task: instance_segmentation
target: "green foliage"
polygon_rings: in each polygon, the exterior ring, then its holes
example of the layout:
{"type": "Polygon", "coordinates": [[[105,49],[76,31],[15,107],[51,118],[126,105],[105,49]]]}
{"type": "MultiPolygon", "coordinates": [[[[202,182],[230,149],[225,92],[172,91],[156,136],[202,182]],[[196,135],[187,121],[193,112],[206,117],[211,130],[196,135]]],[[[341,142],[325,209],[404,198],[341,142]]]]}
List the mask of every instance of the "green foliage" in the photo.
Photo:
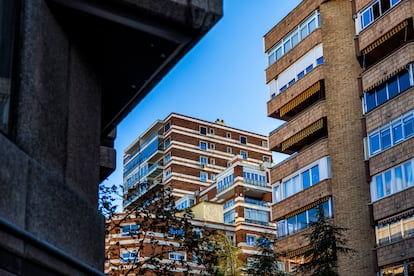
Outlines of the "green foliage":
{"type": "Polygon", "coordinates": [[[228,238],[223,232],[216,232],[210,237],[210,241],[215,249],[218,259],[218,267],[216,275],[221,276],[237,276],[242,275],[242,268],[246,265],[243,261],[239,259],[239,255],[241,254],[241,250],[236,246],[228,238]]]}
{"type": "Polygon", "coordinates": [[[181,211],[176,209],[173,195],[169,188],[160,188],[133,210],[128,212],[121,218],[116,214],[111,215],[107,222],[107,232],[110,233],[114,230],[120,232],[122,228],[121,224],[134,224],[133,230],[128,233],[130,239],[134,239],[134,243],[126,245],[119,243],[107,249],[106,255],[112,267],[117,267],[109,274],[114,275],[128,275],[128,273],[135,273],[138,275],[143,275],[150,270],[157,275],[174,275],[174,271],[179,267],[182,271],[182,275],[192,275],[192,269],[190,263],[197,263],[199,271],[213,276],[216,272],[216,266],[218,259],[214,245],[210,241],[210,236],[213,234],[204,227],[196,227],[191,223],[192,217],[191,210],[181,211]],[[129,252],[136,257],[125,262],[117,263],[114,257],[121,257],[118,252],[129,252]],[[169,253],[173,252],[186,252],[187,259],[169,259],[169,253]]]}
{"type": "Polygon", "coordinates": [[[337,267],[338,253],[349,253],[354,251],[346,246],[347,240],[343,237],[343,233],[348,229],[334,226],[325,216],[322,205],[319,205],[317,215],[317,221],[311,224],[312,232],[306,235],[309,242],[310,248],[305,254],[305,263],[301,265],[300,270],[311,273],[312,276],[338,276],[337,267]]]}
{"type": "Polygon", "coordinates": [[[250,260],[247,269],[248,275],[261,275],[265,276],[284,275],[284,273],[279,269],[278,264],[280,254],[275,251],[275,240],[271,240],[266,237],[260,237],[256,242],[256,247],[258,248],[259,252],[249,258],[250,260]]]}

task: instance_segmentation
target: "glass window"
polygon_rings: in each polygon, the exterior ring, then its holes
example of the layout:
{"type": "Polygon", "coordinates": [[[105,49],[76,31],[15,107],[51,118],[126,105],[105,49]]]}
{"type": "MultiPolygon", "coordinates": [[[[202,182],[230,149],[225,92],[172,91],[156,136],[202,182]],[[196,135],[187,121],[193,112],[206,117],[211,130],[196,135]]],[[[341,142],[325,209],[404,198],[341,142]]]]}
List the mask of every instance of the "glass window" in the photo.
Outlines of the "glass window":
{"type": "Polygon", "coordinates": [[[306,25],[302,26],[304,27],[301,27],[300,33],[301,35],[301,39],[304,39],[308,34],[308,29],[306,25]]]}
{"type": "Polygon", "coordinates": [[[247,138],[243,136],[240,136],[240,143],[243,144],[247,144],[247,138]]]}
{"type": "Polygon", "coordinates": [[[405,184],[407,186],[413,186],[413,176],[411,162],[408,162],[403,165],[404,166],[405,184]]]}
{"type": "Polygon", "coordinates": [[[208,158],[203,156],[201,156],[200,159],[200,164],[204,165],[208,164],[207,163],[208,158]]]}
{"type": "Polygon", "coordinates": [[[212,128],[210,128],[210,134],[213,135],[215,134],[215,130],[212,128]]]}
{"type": "Polygon", "coordinates": [[[391,175],[391,171],[391,170],[384,173],[385,181],[385,193],[386,195],[390,195],[392,191],[391,188],[392,177],[391,175]]]}
{"type": "Polygon", "coordinates": [[[276,50],[275,55],[276,53],[276,60],[280,59],[283,54],[282,49],[282,47],[280,47],[276,50]]]}
{"type": "Polygon", "coordinates": [[[203,150],[207,150],[207,143],[205,142],[200,142],[200,149],[203,150]]]}
{"type": "Polygon", "coordinates": [[[376,193],[377,199],[381,199],[380,198],[384,197],[384,189],[383,184],[382,175],[378,175],[378,177],[377,175],[375,179],[376,185],[376,193]]]}
{"type": "Polygon", "coordinates": [[[301,184],[299,180],[299,175],[298,175],[294,177],[293,177],[291,181],[291,184],[293,188],[293,194],[295,194],[301,191],[302,189],[301,184]]]}
{"type": "Polygon", "coordinates": [[[210,150],[214,150],[215,149],[215,145],[212,143],[210,143],[209,146],[210,146],[210,150]]]}
{"type": "Polygon", "coordinates": [[[368,9],[362,13],[361,20],[362,18],[362,28],[364,28],[369,25],[372,21],[372,17],[371,10],[370,8],[368,9]]]}
{"type": "Polygon", "coordinates": [[[319,207],[315,207],[308,210],[309,223],[314,222],[318,221],[317,220],[317,208],[319,207]]]}
{"type": "Polygon", "coordinates": [[[254,237],[256,236],[250,235],[246,235],[246,241],[248,245],[253,246],[255,245],[256,238],[254,237]]]}
{"type": "Polygon", "coordinates": [[[309,29],[309,33],[310,33],[315,30],[317,26],[316,25],[316,18],[313,18],[309,23],[308,25],[309,29]]]}
{"type": "Polygon", "coordinates": [[[409,72],[410,71],[403,71],[403,72],[399,77],[398,79],[399,81],[400,92],[407,90],[411,85],[410,83],[409,72]]]}
{"type": "Polygon", "coordinates": [[[413,236],[414,234],[414,215],[411,215],[404,218],[403,223],[404,234],[404,238],[408,238],[413,236]]]}
{"type": "Polygon", "coordinates": [[[403,134],[403,129],[401,121],[399,121],[393,125],[392,129],[393,133],[392,133],[393,138],[393,142],[396,143],[397,143],[403,140],[404,139],[403,134]]]}
{"type": "Polygon", "coordinates": [[[288,52],[291,48],[291,44],[289,39],[288,41],[284,42],[284,53],[288,52]]]}
{"type": "Polygon", "coordinates": [[[394,188],[396,192],[397,192],[403,189],[402,169],[402,168],[403,167],[399,166],[394,169],[395,180],[394,183],[395,183],[395,187],[394,188]]]}
{"type": "Polygon", "coordinates": [[[312,185],[314,185],[318,183],[319,181],[319,168],[317,164],[316,166],[315,166],[311,168],[312,180],[312,185]]]}
{"type": "Polygon", "coordinates": [[[364,95],[366,107],[366,112],[367,112],[375,108],[376,106],[376,96],[374,92],[372,93],[365,93],[364,95]]]}
{"type": "Polygon", "coordinates": [[[243,151],[240,151],[240,154],[245,161],[247,158],[247,152],[243,151]]]}
{"type": "Polygon", "coordinates": [[[313,64],[309,65],[305,70],[307,74],[308,73],[313,69],[313,64]]]}
{"type": "Polygon", "coordinates": [[[296,216],[294,216],[287,219],[288,234],[292,234],[296,232],[297,230],[296,220],[296,216]]]}
{"type": "Polygon", "coordinates": [[[206,182],[208,178],[208,174],[204,172],[200,172],[200,179],[202,182],[206,182]]]}
{"type": "Polygon", "coordinates": [[[401,222],[399,221],[393,221],[395,222],[391,222],[389,226],[390,231],[390,235],[391,241],[392,242],[402,239],[401,226],[401,222]]]}
{"type": "Polygon", "coordinates": [[[379,245],[383,245],[384,244],[389,243],[389,231],[388,224],[384,225],[378,225],[376,230],[377,234],[377,242],[379,245]]]}
{"type": "Polygon", "coordinates": [[[388,128],[381,131],[381,149],[383,150],[389,148],[391,145],[391,136],[390,129],[388,128]]]}
{"type": "Polygon", "coordinates": [[[307,219],[306,212],[303,212],[297,215],[297,230],[300,230],[306,228],[308,226],[307,221],[307,219]]]}
{"type": "Polygon", "coordinates": [[[390,98],[392,98],[399,94],[398,81],[397,76],[395,76],[391,78],[387,81],[387,86],[389,97],[390,98]]]}
{"type": "Polygon", "coordinates": [[[316,60],[316,64],[319,65],[324,63],[324,57],[322,57],[324,56],[320,57],[316,60]]]}
{"type": "Polygon", "coordinates": [[[301,72],[297,74],[297,78],[298,80],[302,78],[305,74],[304,70],[303,72],[302,70],[301,72]]]}
{"type": "Polygon", "coordinates": [[[200,127],[200,134],[206,135],[207,133],[207,128],[205,127],[200,127]]]}
{"type": "Polygon", "coordinates": [[[291,181],[289,180],[283,183],[284,198],[286,198],[292,195],[293,193],[293,188],[291,184],[291,181]]]}
{"type": "Polygon", "coordinates": [[[406,138],[411,137],[414,133],[414,123],[413,116],[411,113],[410,115],[404,118],[403,117],[404,131],[404,137],[406,138]]]}
{"type": "Polygon", "coordinates": [[[232,133],[228,132],[226,133],[226,137],[230,139],[231,138],[231,134],[232,133]]]}
{"type": "Polygon", "coordinates": [[[311,183],[310,178],[310,171],[308,170],[302,173],[302,177],[303,189],[305,189],[309,188],[311,183]]]}
{"type": "Polygon", "coordinates": [[[170,122],[167,122],[164,127],[164,131],[167,132],[170,128],[171,125],[170,122]]]}
{"type": "Polygon", "coordinates": [[[369,143],[370,155],[372,155],[380,150],[380,146],[379,135],[377,132],[369,137],[369,143]]]}
{"type": "Polygon", "coordinates": [[[372,10],[373,20],[377,19],[381,14],[380,10],[380,6],[379,2],[376,3],[372,5],[372,10]]]}
{"type": "Polygon", "coordinates": [[[232,151],[231,147],[227,147],[226,152],[231,154],[232,152],[232,151]]]}
{"type": "Polygon", "coordinates": [[[274,202],[279,202],[281,200],[280,195],[280,185],[277,185],[273,187],[273,194],[274,202]]]}
{"type": "Polygon", "coordinates": [[[379,105],[387,101],[387,96],[386,87],[385,83],[381,85],[376,89],[377,100],[377,104],[379,105]]]}
{"type": "Polygon", "coordinates": [[[294,85],[293,84],[297,81],[295,79],[291,79],[293,80],[289,81],[288,86],[294,85]]]}
{"type": "Polygon", "coordinates": [[[294,33],[296,34],[292,35],[291,39],[292,47],[295,47],[298,43],[299,40],[298,33],[294,33]]]}

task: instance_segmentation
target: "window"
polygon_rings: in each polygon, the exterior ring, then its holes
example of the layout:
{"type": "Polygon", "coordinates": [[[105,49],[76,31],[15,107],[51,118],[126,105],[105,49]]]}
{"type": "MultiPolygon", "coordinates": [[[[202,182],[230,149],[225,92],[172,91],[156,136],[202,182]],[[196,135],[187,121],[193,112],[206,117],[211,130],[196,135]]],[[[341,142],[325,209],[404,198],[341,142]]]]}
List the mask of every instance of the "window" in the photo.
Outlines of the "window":
{"type": "Polygon", "coordinates": [[[229,132],[227,132],[226,135],[227,138],[231,139],[231,133],[229,132]]]}
{"type": "Polygon", "coordinates": [[[244,208],[244,213],[245,221],[249,223],[264,225],[268,225],[269,216],[268,211],[254,209],[248,208],[244,208]]]}
{"type": "Polygon", "coordinates": [[[256,241],[256,237],[255,235],[251,235],[247,234],[246,237],[246,241],[247,245],[251,246],[255,246],[256,244],[255,245],[256,241]]]}
{"type": "Polygon", "coordinates": [[[306,210],[284,220],[277,222],[277,234],[279,239],[286,236],[291,235],[305,228],[309,227],[310,223],[316,221],[317,211],[321,204],[324,211],[325,218],[333,218],[333,213],[332,198],[329,198],[328,200],[310,209],[306,210]]]}
{"type": "Polygon", "coordinates": [[[165,149],[169,147],[171,143],[171,139],[170,138],[166,138],[164,142],[164,147],[165,149]]]}
{"type": "Polygon", "coordinates": [[[228,201],[223,205],[223,210],[227,209],[232,206],[234,206],[234,199],[232,199],[228,201]]]}
{"type": "Polygon", "coordinates": [[[13,62],[15,34],[17,29],[18,1],[10,1],[0,0],[0,59],[1,57],[0,66],[0,130],[8,134],[10,126],[10,103],[12,91],[11,90],[13,62]]]}
{"type": "Polygon", "coordinates": [[[404,263],[391,267],[383,268],[380,270],[380,274],[378,275],[385,276],[406,276],[404,275],[410,276],[414,275],[414,262],[404,262],[404,263]]]}
{"type": "Polygon", "coordinates": [[[230,154],[232,153],[232,148],[231,147],[227,147],[226,152],[230,154]]]}
{"type": "Polygon", "coordinates": [[[215,134],[215,130],[212,128],[208,129],[210,130],[210,134],[213,135],[215,134]]]}
{"type": "Polygon", "coordinates": [[[267,183],[266,180],[266,176],[264,173],[262,174],[252,171],[246,171],[248,170],[244,171],[243,172],[243,178],[245,183],[250,184],[257,186],[260,186],[265,187],[267,183]]]}
{"type": "Polygon", "coordinates": [[[200,172],[200,179],[202,182],[206,182],[208,178],[208,173],[204,172],[200,172]]]}
{"type": "Polygon", "coordinates": [[[357,34],[362,30],[369,26],[370,25],[377,19],[397,4],[402,0],[373,0],[370,5],[359,13],[357,19],[356,23],[357,25],[357,34]]]}
{"type": "Polygon", "coordinates": [[[205,127],[200,126],[200,134],[205,135],[207,134],[207,128],[205,127]]]}
{"type": "Polygon", "coordinates": [[[243,144],[247,144],[247,138],[243,136],[240,136],[240,143],[243,144]]]}
{"type": "Polygon", "coordinates": [[[210,158],[210,163],[211,165],[215,165],[215,159],[214,158],[210,158]]]}
{"type": "Polygon", "coordinates": [[[366,113],[372,110],[378,106],[388,101],[398,95],[402,93],[414,85],[413,80],[413,64],[408,64],[407,69],[402,71],[383,82],[372,89],[364,93],[364,112],[366,113]]]}
{"type": "Polygon", "coordinates": [[[164,160],[164,162],[165,164],[169,162],[171,159],[171,152],[169,152],[165,155],[164,160]]]}
{"type": "Polygon", "coordinates": [[[207,151],[207,143],[202,141],[200,143],[200,149],[205,151],[206,149],[207,151]]]}
{"type": "Polygon", "coordinates": [[[215,148],[215,147],[214,143],[210,143],[209,146],[210,150],[214,150],[215,148]]]}
{"type": "Polygon", "coordinates": [[[210,173],[210,180],[215,181],[216,177],[216,175],[212,173],[211,175],[210,173]]]}
{"type": "Polygon", "coordinates": [[[224,213],[224,223],[234,224],[235,222],[235,209],[233,209],[229,211],[224,213]]]}
{"type": "Polygon", "coordinates": [[[170,129],[171,125],[170,122],[167,122],[164,127],[164,132],[166,132],[170,129]]]}
{"type": "Polygon", "coordinates": [[[185,261],[186,259],[186,254],[183,252],[169,252],[169,259],[177,261],[185,261]]]}
{"type": "Polygon", "coordinates": [[[323,45],[319,44],[314,47],[310,50],[304,55],[290,66],[279,74],[276,79],[275,79],[268,83],[269,94],[275,96],[281,93],[293,85],[307,74],[308,74],[316,67],[324,63],[323,52],[323,45]]]}
{"type": "Polygon", "coordinates": [[[378,129],[375,130],[368,134],[368,157],[371,157],[391,147],[408,139],[413,136],[414,125],[413,124],[414,110],[413,110],[394,120],[378,129]]]}
{"type": "Polygon", "coordinates": [[[403,239],[410,238],[414,236],[414,215],[412,211],[406,213],[406,215],[402,214],[400,218],[390,222],[381,223],[376,226],[376,232],[377,244],[381,246],[382,245],[387,244],[403,239]]]}
{"type": "Polygon", "coordinates": [[[329,157],[325,157],[317,161],[298,171],[282,180],[282,184],[278,183],[273,187],[273,198],[274,202],[277,202],[298,193],[303,190],[315,185],[325,179],[330,178],[330,166],[329,157]]]}
{"type": "Polygon", "coordinates": [[[320,22],[319,11],[315,11],[307,18],[298,25],[292,32],[287,35],[271,49],[267,52],[268,60],[268,64],[269,66],[278,60],[285,54],[289,51],[294,47],[302,40],[315,30],[316,28],[320,27],[320,22]]]}
{"type": "Polygon", "coordinates": [[[235,234],[227,232],[226,231],[226,236],[228,239],[233,245],[237,245],[236,244],[235,234]]]}
{"type": "Polygon", "coordinates": [[[232,174],[224,176],[225,177],[219,177],[221,178],[217,179],[217,193],[219,193],[224,190],[228,188],[234,184],[234,175],[232,172],[232,174]]]}
{"type": "Polygon", "coordinates": [[[200,156],[200,165],[207,165],[208,162],[208,158],[203,156],[200,156]]]}
{"type": "Polygon", "coordinates": [[[269,163],[270,161],[270,157],[268,156],[263,156],[262,158],[263,162],[269,163]]]}
{"type": "Polygon", "coordinates": [[[246,160],[248,156],[247,157],[247,152],[241,150],[240,153],[240,154],[242,157],[242,158],[246,160]]]}
{"type": "Polygon", "coordinates": [[[166,169],[164,174],[164,178],[167,178],[171,176],[171,168],[167,168],[169,169],[166,169]]]}
{"type": "Polygon", "coordinates": [[[133,263],[138,261],[139,257],[139,252],[135,251],[131,251],[133,252],[125,252],[121,254],[121,263],[133,263]]]}
{"type": "Polygon", "coordinates": [[[130,224],[132,225],[127,225],[121,226],[122,234],[120,235],[125,236],[127,236],[135,234],[137,234],[138,228],[139,230],[139,225],[135,224],[130,224]]]}
{"type": "Polygon", "coordinates": [[[371,200],[374,201],[378,200],[413,186],[414,185],[412,175],[413,177],[413,160],[410,161],[394,167],[388,170],[373,177],[371,184],[371,200]]]}

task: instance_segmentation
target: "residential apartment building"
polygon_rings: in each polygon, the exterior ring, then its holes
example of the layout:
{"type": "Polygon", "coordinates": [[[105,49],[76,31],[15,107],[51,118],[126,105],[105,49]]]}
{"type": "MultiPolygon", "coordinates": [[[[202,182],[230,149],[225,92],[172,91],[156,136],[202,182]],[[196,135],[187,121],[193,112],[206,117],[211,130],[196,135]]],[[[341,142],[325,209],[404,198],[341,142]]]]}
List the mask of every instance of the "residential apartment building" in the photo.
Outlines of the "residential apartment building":
{"type": "Polygon", "coordinates": [[[302,255],[308,246],[302,235],[307,232],[309,223],[315,220],[315,208],[322,203],[327,217],[332,218],[334,224],[348,229],[345,234],[348,244],[356,252],[339,256],[339,275],[414,275],[414,218],[413,183],[414,131],[413,30],[414,0],[379,0],[323,1],[304,0],[296,8],[265,35],[264,41],[269,63],[266,72],[266,81],[269,87],[270,99],[267,104],[268,116],[287,121],[270,134],[269,145],[272,150],[293,155],[274,167],[271,172],[273,194],[272,219],[277,223],[278,246],[288,252],[285,264],[285,271],[295,271],[295,267],[304,261],[302,255]]]}
{"type": "Polygon", "coordinates": [[[215,183],[218,174],[227,168],[235,155],[241,155],[245,162],[255,165],[260,165],[264,162],[271,162],[271,153],[268,149],[267,136],[262,135],[226,126],[223,121],[210,122],[174,113],[172,113],[164,119],[156,122],[125,150],[124,161],[124,209],[131,210],[149,194],[148,192],[162,186],[167,186],[173,188],[173,195],[177,198],[176,205],[183,209],[192,206],[195,202],[194,192],[203,190],[215,183]]]}
{"type": "MultiPolygon", "coordinates": [[[[265,236],[272,240],[276,237],[275,224],[270,222],[271,187],[268,180],[270,163],[266,162],[259,165],[255,162],[250,162],[239,155],[232,158],[228,167],[218,174],[214,182],[208,187],[201,191],[197,190],[195,194],[196,204],[191,207],[193,216],[191,222],[196,229],[206,229],[221,232],[236,246],[240,249],[239,258],[248,265],[250,255],[257,254],[256,241],[265,236]]],[[[163,250],[161,262],[166,263],[173,262],[178,258],[185,261],[185,265],[179,262],[174,269],[178,274],[190,266],[192,273],[200,274],[203,268],[194,261],[193,253],[183,249],[179,242],[171,235],[163,233],[155,233],[150,237],[159,241],[155,246],[153,240],[147,237],[142,248],[140,248],[140,242],[144,233],[139,236],[131,236],[131,231],[140,229],[139,223],[134,212],[117,214],[110,219],[107,224],[108,233],[106,239],[106,252],[107,260],[105,264],[105,272],[114,275],[119,275],[138,272],[135,263],[142,263],[141,267],[151,267],[144,261],[155,252],[159,253],[163,250]]],[[[153,275],[150,269],[145,275],[153,275]]],[[[184,208],[180,204],[179,208],[184,208]]]]}

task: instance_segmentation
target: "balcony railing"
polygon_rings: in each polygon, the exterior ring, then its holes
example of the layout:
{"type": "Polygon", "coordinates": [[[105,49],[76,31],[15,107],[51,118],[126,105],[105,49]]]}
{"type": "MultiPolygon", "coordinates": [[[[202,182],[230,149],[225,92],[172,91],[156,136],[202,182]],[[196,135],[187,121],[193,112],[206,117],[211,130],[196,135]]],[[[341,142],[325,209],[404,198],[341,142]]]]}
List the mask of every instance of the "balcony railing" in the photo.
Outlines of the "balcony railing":
{"type": "Polygon", "coordinates": [[[234,181],[229,181],[231,182],[228,182],[217,188],[217,193],[219,193],[234,185],[234,181]]]}
{"type": "Polygon", "coordinates": [[[245,197],[244,202],[248,204],[252,204],[264,207],[268,207],[268,202],[258,200],[249,198],[246,198],[245,197]]]}
{"type": "Polygon", "coordinates": [[[140,151],[146,147],[146,145],[150,143],[156,137],[160,135],[158,134],[160,133],[156,132],[143,143],[134,151],[125,159],[124,163],[126,163],[131,159],[140,151]]]}
{"type": "Polygon", "coordinates": [[[266,182],[264,181],[255,180],[250,178],[246,178],[245,176],[244,181],[244,183],[249,184],[256,186],[262,187],[266,187],[266,182]]]}
{"type": "Polygon", "coordinates": [[[268,226],[269,225],[268,221],[264,221],[249,219],[245,219],[245,222],[250,223],[257,224],[265,226],[268,226]]]}

